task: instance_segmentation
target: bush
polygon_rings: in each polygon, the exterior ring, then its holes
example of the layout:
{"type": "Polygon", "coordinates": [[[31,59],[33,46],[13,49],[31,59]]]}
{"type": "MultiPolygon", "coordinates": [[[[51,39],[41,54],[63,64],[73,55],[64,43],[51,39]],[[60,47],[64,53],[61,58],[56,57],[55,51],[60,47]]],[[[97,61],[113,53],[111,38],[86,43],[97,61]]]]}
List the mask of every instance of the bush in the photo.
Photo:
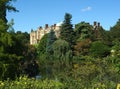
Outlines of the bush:
{"type": "Polygon", "coordinates": [[[63,86],[64,85],[60,82],[56,80],[51,80],[47,79],[41,80],[37,80],[33,78],[29,78],[25,76],[24,77],[20,77],[14,81],[11,81],[7,80],[3,82],[4,81],[0,81],[0,89],[61,89],[63,86]]]}
{"type": "Polygon", "coordinates": [[[110,53],[110,48],[102,42],[101,41],[97,41],[92,43],[90,48],[90,52],[89,52],[91,56],[96,57],[105,57],[109,55],[110,53]]]}

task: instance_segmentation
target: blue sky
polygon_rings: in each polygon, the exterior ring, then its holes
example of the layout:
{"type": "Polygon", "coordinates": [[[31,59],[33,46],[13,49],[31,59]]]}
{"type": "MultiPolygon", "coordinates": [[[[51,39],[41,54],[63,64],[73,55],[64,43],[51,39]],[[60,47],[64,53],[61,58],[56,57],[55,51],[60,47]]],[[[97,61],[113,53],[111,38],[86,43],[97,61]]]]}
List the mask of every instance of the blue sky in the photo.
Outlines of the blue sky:
{"type": "Polygon", "coordinates": [[[72,14],[72,24],[76,24],[82,21],[88,22],[91,24],[93,24],[94,21],[100,22],[104,29],[109,30],[110,27],[116,24],[116,23],[120,17],[120,0],[18,0],[14,3],[11,3],[20,11],[17,13],[11,12],[7,14],[7,18],[9,22],[12,19],[14,19],[14,27],[15,31],[17,31],[30,32],[32,28],[33,29],[36,30],[39,26],[43,26],[43,28],[45,24],[47,24],[51,25],[55,23],[58,23],[64,20],[64,17],[65,13],[69,13],[72,14]]]}

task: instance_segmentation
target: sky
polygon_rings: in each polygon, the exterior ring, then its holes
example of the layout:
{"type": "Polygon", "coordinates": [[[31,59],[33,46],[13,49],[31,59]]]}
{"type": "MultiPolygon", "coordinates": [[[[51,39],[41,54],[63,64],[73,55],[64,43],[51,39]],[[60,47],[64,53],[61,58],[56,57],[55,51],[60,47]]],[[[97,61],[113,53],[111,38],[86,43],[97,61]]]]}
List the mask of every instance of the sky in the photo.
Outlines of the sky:
{"type": "Polygon", "coordinates": [[[40,26],[44,27],[46,25],[44,24],[49,24],[49,26],[53,25],[53,24],[62,22],[64,19],[65,13],[70,13],[72,16],[72,23],[73,25],[81,22],[82,21],[88,22],[92,25],[94,21],[100,22],[101,26],[106,30],[109,30],[110,28],[110,27],[114,26],[120,17],[120,0],[18,0],[15,2],[11,4],[16,7],[19,11],[20,12],[8,12],[7,14],[7,18],[10,23],[11,18],[12,19],[14,19],[14,23],[15,23],[13,27],[14,27],[15,31],[19,31],[31,33],[31,29],[38,30],[36,29],[40,26]]]}

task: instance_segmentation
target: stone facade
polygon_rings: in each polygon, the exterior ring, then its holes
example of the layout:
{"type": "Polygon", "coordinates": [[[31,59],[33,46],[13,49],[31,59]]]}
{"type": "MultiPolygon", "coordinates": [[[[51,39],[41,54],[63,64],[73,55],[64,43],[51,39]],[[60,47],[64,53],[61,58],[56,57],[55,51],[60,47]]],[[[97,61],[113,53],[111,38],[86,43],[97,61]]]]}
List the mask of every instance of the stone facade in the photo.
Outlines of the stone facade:
{"type": "Polygon", "coordinates": [[[55,24],[51,26],[47,26],[49,25],[47,24],[46,23],[44,28],[40,27],[35,31],[31,30],[30,37],[30,44],[33,45],[38,43],[45,34],[49,33],[52,28],[55,32],[56,37],[58,38],[60,34],[60,24],[55,24]]]}

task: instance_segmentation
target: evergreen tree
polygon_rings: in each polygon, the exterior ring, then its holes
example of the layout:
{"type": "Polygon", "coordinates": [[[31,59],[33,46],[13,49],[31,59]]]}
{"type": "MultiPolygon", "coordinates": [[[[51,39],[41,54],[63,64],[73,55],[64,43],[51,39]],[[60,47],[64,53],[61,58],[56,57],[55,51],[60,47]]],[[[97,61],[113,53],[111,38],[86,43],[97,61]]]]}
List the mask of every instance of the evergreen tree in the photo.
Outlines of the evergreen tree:
{"type": "Polygon", "coordinates": [[[47,55],[48,57],[52,55],[53,53],[52,49],[52,45],[56,40],[57,39],[55,34],[54,30],[51,29],[50,33],[48,35],[47,44],[46,49],[47,55]]]}
{"type": "Polygon", "coordinates": [[[0,79],[5,79],[9,78],[11,79],[15,78],[15,77],[18,73],[18,62],[21,58],[20,54],[16,54],[19,52],[17,51],[19,50],[15,51],[16,49],[15,47],[17,46],[16,41],[14,38],[14,36],[7,32],[7,31],[9,27],[7,23],[7,19],[6,16],[7,10],[10,11],[17,11],[16,8],[11,5],[11,4],[13,0],[0,0],[0,63],[4,64],[3,65],[2,67],[4,67],[1,69],[5,69],[1,72],[2,74],[2,76],[0,76],[0,79]]]}
{"type": "MultiPolygon", "coordinates": [[[[7,31],[9,26],[7,25],[7,21],[6,16],[7,10],[10,11],[17,11],[16,8],[11,5],[11,2],[14,0],[1,0],[0,3],[0,41],[1,45],[0,43],[0,48],[1,49],[2,49],[2,50],[2,52],[7,53],[7,49],[6,51],[7,48],[12,46],[13,42],[12,37],[7,31]]],[[[1,50],[0,50],[0,51],[1,53],[1,50]]]]}
{"type": "Polygon", "coordinates": [[[60,34],[60,38],[68,42],[70,44],[71,48],[74,43],[74,37],[73,24],[72,26],[71,21],[72,15],[68,13],[66,13],[64,19],[63,24],[61,26],[60,34]]]}
{"type": "Polygon", "coordinates": [[[7,10],[10,11],[16,11],[14,12],[18,11],[18,10],[10,4],[14,1],[16,0],[0,0],[0,19],[4,21],[6,23],[7,23],[6,14],[7,10]]]}

